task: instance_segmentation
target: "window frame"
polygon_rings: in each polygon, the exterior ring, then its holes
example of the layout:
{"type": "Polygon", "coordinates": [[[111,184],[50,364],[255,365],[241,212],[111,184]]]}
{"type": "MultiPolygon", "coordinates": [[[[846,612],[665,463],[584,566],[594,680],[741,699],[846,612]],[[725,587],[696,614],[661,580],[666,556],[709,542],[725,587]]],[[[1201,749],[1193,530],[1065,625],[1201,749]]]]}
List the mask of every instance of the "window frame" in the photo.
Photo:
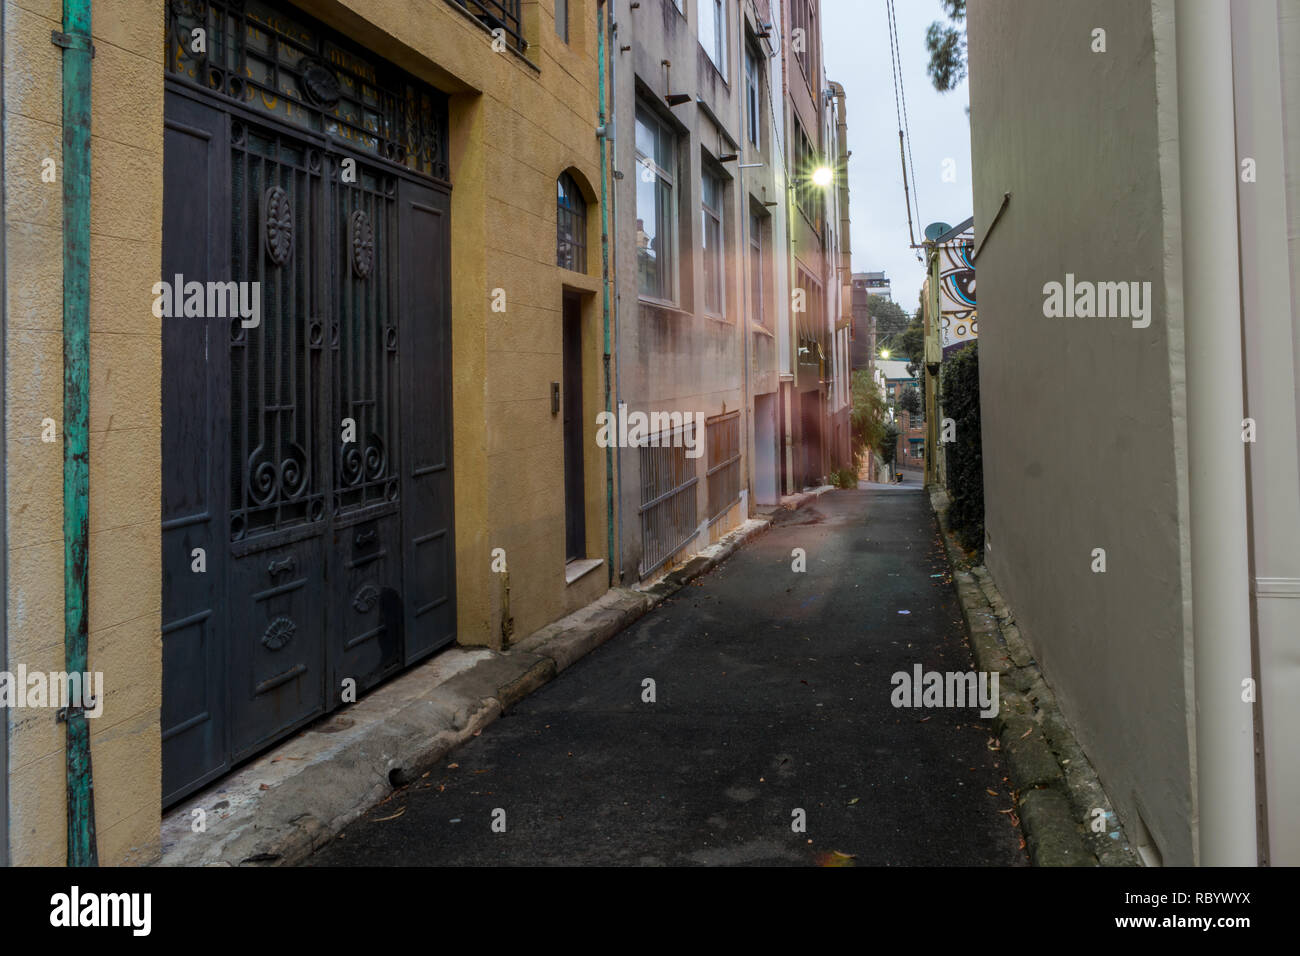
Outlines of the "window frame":
{"type": "Polygon", "coordinates": [[[660,268],[659,295],[647,293],[642,287],[639,260],[637,289],[639,299],[675,308],[679,298],[679,215],[677,187],[678,179],[678,136],[672,128],[642,101],[637,101],[633,124],[644,124],[655,132],[655,150],[672,163],[674,168],[670,170],[660,165],[657,157],[646,156],[634,137],[634,147],[637,167],[636,200],[634,207],[638,215],[633,219],[645,219],[641,215],[639,187],[643,169],[649,169],[654,173],[656,217],[661,208],[667,218],[667,223],[657,223],[659,238],[666,238],[665,248],[656,250],[656,261],[660,268]]]}
{"type": "Polygon", "coordinates": [[[751,321],[765,330],[769,330],[768,318],[766,306],[767,302],[764,264],[768,256],[763,234],[765,216],[752,208],[748,211],[750,232],[749,248],[751,273],[750,290],[754,300],[751,304],[751,321]]]}
{"type": "Polygon", "coordinates": [[[557,248],[556,263],[558,267],[583,274],[588,272],[587,254],[588,204],[576,180],[569,171],[565,169],[557,178],[556,214],[557,218],[557,248]],[[565,238],[563,227],[566,216],[572,225],[568,238],[571,256],[567,261],[561,257],[561,248],[565,238]],[[566,205],[565,200],[566,196],[573,200],[572,204],[566,205]],[[571,189],[565,188],[566,179],[571,189]]]}
{"type": "Polygon", "coordinates": [[[704,256],[702,275],[703,284],[702,307],[705,314],[713,317],[726,318],[725,244],[726,240],[725,218],[726,198],[726,180],[707,164],[703,164],[701,171],[701,188],[700,205],[702,216],[701,248],[704,256]],[[705,184],[711,184],[715,189],[716,208],[708,204],[708,190],[705,184]],[[709,236],[711,223],[716,231],[716,242],[710,245],[709,236]],[[711,295],[716,295],[716,305],[710,301],[711,295]],[[711,257],[714,263],[712,271],[709,266],[711,257]]]}
{"type": "Polygon", "coordinates": [[[806,84],[813,90],[813,78],[816,74],[815,52],[818,45],[813,35],[816,17],[812,0],[792,0],[791,16],[792,20],[792,30],[801,28],[804,32],[803,51],[794,51],[794,58],[802,70],[806,84]]]}
{"type": "Polygon", "coordinates": [[[569,18],[569,0],[555,0],[555,25],[556,33],[566,45],[570,43],[569,18]]]}
{"type": "Polygon", "coordinates": [[[761,55],[747,38],[744,44],[745,93],[746,111],[746,140],[759,152],[763,151],[762,118],[762,99],[764,76],[761,59],[761,55]]]}
{"type": "Polygon", "coordinates": [[[702,0],[697,10],[697,38],[710,61],[726,82],[728,75],[727,51],[728,27],[727,4],[726,0],[702,0]],[[706,13],[711,15],[711,37],[714,49],[706,45],[703,31],[706,13]]]}

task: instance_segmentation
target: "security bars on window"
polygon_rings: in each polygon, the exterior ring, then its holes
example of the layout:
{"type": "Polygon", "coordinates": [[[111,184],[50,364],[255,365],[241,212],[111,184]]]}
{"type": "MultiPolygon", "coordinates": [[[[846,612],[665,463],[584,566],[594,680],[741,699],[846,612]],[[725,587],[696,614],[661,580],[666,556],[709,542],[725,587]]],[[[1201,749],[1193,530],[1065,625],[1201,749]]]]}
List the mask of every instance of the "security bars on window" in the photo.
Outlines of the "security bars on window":
{"type": "Polygon", "coordinates": [[[709,468],[707,473],[709,520],[714,522],[740,498],[740,425],[739,410],[705,422],[709,468]]]}
{"type": "MultiPolygon", "coordinates": [[[[670,447],[656,447],[644,446],[640,448],[641,502],[640,513],[643,554],[639,574],[643,577],[659,568],[693,538],[697,525],[697,478],[694,460],[687,457],[684,439],[670,447]]],[[[669,444],[670,436],[661,435],[660,445],[669,444]]]]}

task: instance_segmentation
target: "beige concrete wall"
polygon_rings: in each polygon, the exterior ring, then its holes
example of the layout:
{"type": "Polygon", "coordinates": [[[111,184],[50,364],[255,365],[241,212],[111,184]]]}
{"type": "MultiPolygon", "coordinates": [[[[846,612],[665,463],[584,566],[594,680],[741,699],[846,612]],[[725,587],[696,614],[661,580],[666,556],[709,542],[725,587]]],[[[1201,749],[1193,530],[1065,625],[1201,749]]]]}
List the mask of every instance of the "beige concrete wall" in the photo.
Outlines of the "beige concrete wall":
{"type": "Polygon", "coordinates": [[[1181,292],[1166,264],[1180,257],[1177,170],[1167,165],[1174,78],[1163,31],[1154,31],[1151,4],[1114,0],[1071,5],[1008,0],[971,5],[969,24],[972,140],[981,322],[981,385],[988,551],[985,558],[1131,836],[1139,837],[1139,813],[1167,865],[1194,861],[1194,785],[1192,775],[1186,517],[1181,292]],[[1138,330],[1126,319],[1045,318],[1043,286],[1070,273],[1087,281],[1150,281],[1154,300],[1151,325],[1138,330]],[[1013,197],[987,242],[984,234],[1006,191],[1013,197]],[[1091,572],[1094,548],[1106,549],[1107,573],[1091,572]],[[1092,30],[1106,29],[1106,53],[1091,52],[1092,30]]]}
{"type": "MultiPolygon", "coordinates": [[[[617,65],[615,169],[624,175],[616,182],[618,218],[613,239],[618,248],[619,337],[621,396],[629,411],[703,413],[709,418],[744,407],[745,299],[741,216],[749,215],[748,180],[740,176],[735,163],[717,164],[718,157],[734,152],[743,139],[740,111],[743,85],[739,3],[729,1],[725,80],[698,41],[698,4],[687,4],[683,15],[670,0],[645,0],[635,11],[622,2],[616,4],[621,43],[632,48],[616,52],[617,65]],[[674,191],[675,210],[677,297],[670,308],[640,299],[637,276],[635,115],[638,102],[648,103],[675,132],[677,149],[674,191]],[[701,179],[705,165],[723,178],[723,316],[708,315],[704,308],[701,179]],[[670,109],[662,96],[669,92],[690,94],[690,101],[670,109]]],[[[641,501],[640,450],[621,448],[623,528],[622,567],[625,584],[637,582],[643,551],[639,512],[641,501]]],[[[691,541],[664,568],[685,560],[739,520],[739,503],[691,541]]],[[[706,472],[710,465],[706,452],[686,462],[696,473],[696,528],[709,520],[706,472]]],[[[741,420],[741,479],[743,488],[748,467],[745,438],[748,420],[741,420]]]]}
{"type": "MultiPolygon", "coordinates": [[[[150,310],[150,289],[159,272],[161,232],[162,126],[161,0],[97,7],[94,24],[90,309],[89,667],[104,674],[104,714],[90,723],[100,861],[107,865],[145,861],[157,855],[160,805],[160,572],[159,555],[160,329],[150,310]]],[[[50,42],[51,31],[61,29],[61,4],[55,0],[16,0],[5,4],[6,230],[8,317],[5,370],[9,541],[8,669],[63,670],[62,444],[41,442],[41,419],[62,420],[61,50],[50,42]],[[59,168],[58,183],[41,182],[41,161],[49,156],[59,168]]],[[[10,838],[13,864],[59,865],[66,856],[64,728],[50,710],[13,711],[10,726],[10,838]]]]}

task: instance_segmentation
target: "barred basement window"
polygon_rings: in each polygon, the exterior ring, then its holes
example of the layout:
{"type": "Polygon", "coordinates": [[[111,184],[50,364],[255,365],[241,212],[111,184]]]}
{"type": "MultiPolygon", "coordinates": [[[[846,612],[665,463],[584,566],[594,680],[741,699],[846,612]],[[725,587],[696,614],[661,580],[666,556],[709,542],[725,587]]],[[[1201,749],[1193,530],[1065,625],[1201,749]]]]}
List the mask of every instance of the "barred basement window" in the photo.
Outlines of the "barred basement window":
{"type": "Polygon", "coordinates": [[[711,522],[718,518],[740,498],[740,427],[739,410],[706,421],[706,431],[709,467],[707,474],[709,518],[711,522]]]}
{"type": "MultiPolygon", "coordinates": [[[[643,555],[639,573],[643,577],[661,566],[694,537],[697,524],[697,476],[693,459],[687,457],[685,444],[691,440],[689,431],[675,439],[666,433],[655,437],[661,447],[640,446],[641,501],[640,516],[643,555]]],[[[691,431],[695,427],[691,424],[683,427],[691,431]]]]}
{"type": "Polygon", "coordinates": [[[557,181],[557,265],[573,271],[586,273],[587,269],[587,260],[585,240],[586,230],[586,203],[573,177],[567,172],[562,174],[557,181]]]}

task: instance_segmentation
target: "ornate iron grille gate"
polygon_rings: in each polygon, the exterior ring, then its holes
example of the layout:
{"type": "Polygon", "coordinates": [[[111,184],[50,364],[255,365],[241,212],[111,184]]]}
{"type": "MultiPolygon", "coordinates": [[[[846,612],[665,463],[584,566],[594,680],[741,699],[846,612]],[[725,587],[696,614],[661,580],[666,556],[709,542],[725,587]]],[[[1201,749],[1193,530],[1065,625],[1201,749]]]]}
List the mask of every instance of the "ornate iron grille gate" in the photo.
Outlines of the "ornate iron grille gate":
{"type": "Polygon", "coordinates": [[[262,2],[171,0],[166,105],[163,274],[180,296],[195,281],[210,291],[186,317],[163,318],[163,792],[169,804],[223,773],[236,762],[340,704],[348,679],[361,691],[455,638],[451,463],[449,245],[445,98],[303,17],[262,2]],[[232,307],[212,310],[214,283],[232,307]]]}

